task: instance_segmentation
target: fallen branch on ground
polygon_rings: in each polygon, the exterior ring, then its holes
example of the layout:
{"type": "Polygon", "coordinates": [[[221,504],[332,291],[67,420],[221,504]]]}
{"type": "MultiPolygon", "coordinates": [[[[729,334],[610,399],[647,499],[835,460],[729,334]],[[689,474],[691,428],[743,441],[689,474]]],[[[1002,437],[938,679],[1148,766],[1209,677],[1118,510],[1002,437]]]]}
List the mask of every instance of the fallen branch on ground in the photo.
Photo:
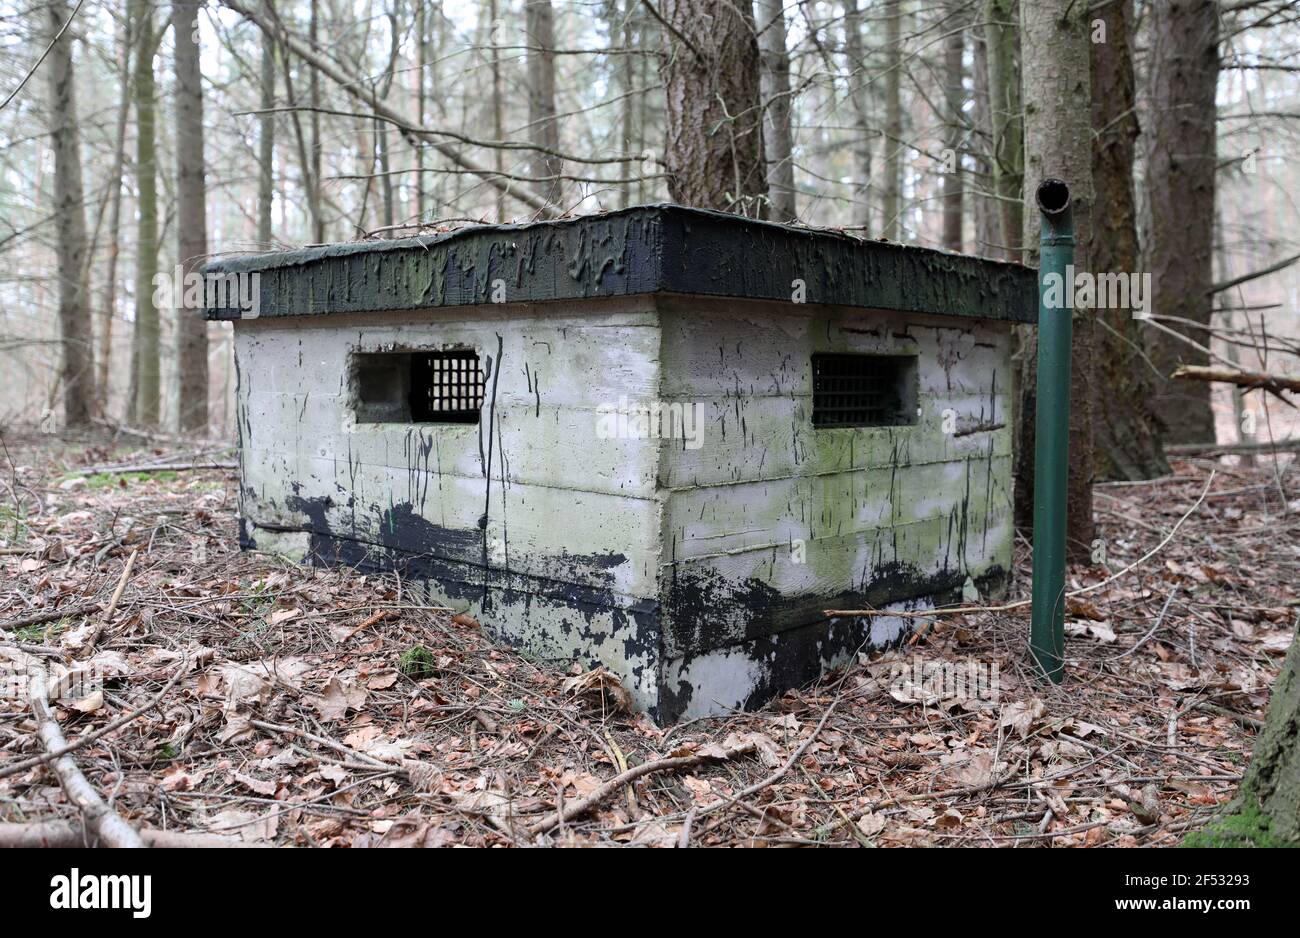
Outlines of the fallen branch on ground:
{"type": "MultiPolygon", "coordinates": [[[[77,848],[94,845],[94,837],[85,829],[72,823],[58,821],[38,823],[0,823],[0,848],[77,848]]],[[[272,845],[207,834],[198,834],[150,829],[143,829],[138,833],[145,846],[163,848],[249,848],[268,847],[272,845]]]]}
{"type": "Polygon", "coordinates": [[[6,621],[0,622],[0,631],[6,631],[88,614],[96,611],[96,606],[87,604],[62,608],[57,610],[46,610],[6,621]]]}
{"type": "Polygon", "coordinates": [[[96,626],[85,640],[82,651],[82,655],[90,655],[104,629],[109,623],[116,611],[119,602],[131,575],[139,549],[135,548],[131,551],[110,601],[109,605],[96,626]]]}
{"type": "MultiPolygon", "coordinates": [[[[71,803],[81,811],[86,832],[109,848],[142,848],[146,845],[135,829],[111,808],[106,803],[81,772],[72,756],[66,752],[51,760],[51,765],[71,803]]],[[[34,659],[28,659],[27,666],[29,702],[38,725],[38,732],[47,752],[52,754],[67,749],[68,743],[57,721],[49,701],[45,665],[34,659]]]]}
{"type": "Polygon", "coordinates": [[[188,669],[189,660],[187,655],[164,687],[149,701],[114,720],[97,730],[86,734],[59,749],[12,764],[0,767],[0,779],[73,752],[125,725],[156,706],[188,669]]]}
{"type": "Polygon", "coordinates": [[[719,751],[717,747],[706,747],[699,752],[689,755],[663,758],[646,762],[620,773],[601,785],[588,795],[569,804],[529,827],[526,832],[531,838],[546,833],[560,824],[569,822],[591,810],[630,782],[642,776],[661,771],[675,771],[696,766],[706,762],[723,760],[754,751],[755,743],[751,740],[742,742],[732,748],[719,751]]]}
{"type": "Polygon", "coordinates": [[[84,476],[135,473],[147,473],[165,471],[180,471],[218,469],[233,469],[239,467],[235,461],[209,461],[207,462],[161,463],[148,463],[113,466],[101,466],[91,467],[79,470],[79,474],[84,476]]]}

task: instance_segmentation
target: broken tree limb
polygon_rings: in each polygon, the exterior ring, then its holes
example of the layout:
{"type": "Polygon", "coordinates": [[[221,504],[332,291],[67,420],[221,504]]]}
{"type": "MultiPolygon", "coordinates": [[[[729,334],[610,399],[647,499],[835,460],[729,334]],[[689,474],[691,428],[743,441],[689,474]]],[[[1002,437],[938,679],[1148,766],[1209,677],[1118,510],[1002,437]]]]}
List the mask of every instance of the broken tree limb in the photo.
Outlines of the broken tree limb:
{"type": "Polygon", "coordinates": [[[0,767],[0,778],[4,778],[53,759],[67,755],[120,728],[156,706],[178,681],[188,670],[189,659],[187,655],[165,686],[146,703],[115,719],[99,729],[81,736],[69,743],[65,743],[60,749],[48,751],[45,754],[0,767]]]}
{"type": "Polygon", "coordinates": [[[1277,375],[1261,372],[1248,372],[1202,366],[1182,365],[1171,374],[1171,378],[1232,384],[1245,390],[1264,389],[1281,397],[1282,391],[1300,392],[1300,377],[1277,375]]]}
{"type": "MultiPolygon", "coordinates": [[[[0,823],[0,849],[15,848],[79,848],[94,845],[94,836],[81,826],[68,822],[56,821],[35,823],[0,823]]],[[[259,848],[273,845],[207,834],[198,834],[150,829],[143,829],[138,833],[146,846],[160,848],[259,848]]]]}
{"type": "Polygon", "coordinates": [[[7,631],[35,625],[88,614],[96,610],[95,606],[87,604],[67,607],[56,610],[46,610],[13,619],[0,622],[0,631],[7,631]]]}
{"type": "Polygon", "coordinates": [[[639,777],[659,771],[675,771],[696,766],[705,762],[726,759],[751,752],[756,748],[752,739],[722,754],[710,750],[685,756],[668,757],[643,763],[620,773],[602,784],[587,796],[567,804],[529,827],[526,831],[531,838],[543,834],[586,813],[617,792],[625,785],[639,777]]]}
{"type": "Polygon", "coordinates": [[[94,466],[79,470],[79,474],[85,476],[136,473],[148,473],[166,471],[176,472],[182,471],[218,469],[224,470],[238,468],[238,464],[233,461],[204,461],[178,462],[129,464],[112,466],[94,466]]]}
{"type": "MultiPolygon", "coordinates": [[[[70,802],[81,811],[86,832],[106,846],[116,848],[143,848],[145,844],[138,832],[109,806],[84,776],[71,755],[65,752],[50,762],[70,802]]],[[[67,749],[68,743],[58,723],[49,700],[45,666],[35,659],[28,659],[27,666],[29,704],[38,723],[38,733],[47,752],[54,753],[67,749]]]]}
{"type": "Polygon", "coordinates": [[[454,164],[483,179],[485,183],[526,204],[544,218],[554,218],[559,214],[553,205],[524,186],[512,186],[489,168],[478,163],[424,129],[410,127],[404,115],[380,102],[375,94],[365,94],[362,82],[345,74],[343,70],[261,13],[240,0],[220,0],[223,4],[252,22],[309,66],[333,81],[346,93],[372,111],[374,115],[403,129],[403,134],[413,145],[418,137],[454,164]]]}
{"type": "Polygon", "coordinates": [[[1284,269],[1300,259],[1300,252],[1272,265],[1214,285],[1207,291],[1207,295],[1213,295],[1233,287],[1284,269]]]}

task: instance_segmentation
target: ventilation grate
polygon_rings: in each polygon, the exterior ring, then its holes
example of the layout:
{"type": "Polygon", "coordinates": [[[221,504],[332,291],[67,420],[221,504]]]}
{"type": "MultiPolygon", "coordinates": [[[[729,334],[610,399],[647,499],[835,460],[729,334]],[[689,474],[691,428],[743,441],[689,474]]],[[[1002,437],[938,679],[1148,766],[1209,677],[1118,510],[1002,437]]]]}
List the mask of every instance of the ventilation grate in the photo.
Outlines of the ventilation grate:
{"type": "Polygon", "coordinates": [[[484,398],[484,378],[478,355],[474,350],[451,350],[438,352],[413,354],[411,407],[413,422],[474,423],[478,421],[484,398]]]}
{"type": "Polygon", "coordinates": [[[812,358],[813,386],[813,426],[820,428],[884,426],[912,423],[903,403],[910,398],[908,383],[915,375],[915,358],[910,356],[889,356],[846,354],[814,354],[812,358]]]}

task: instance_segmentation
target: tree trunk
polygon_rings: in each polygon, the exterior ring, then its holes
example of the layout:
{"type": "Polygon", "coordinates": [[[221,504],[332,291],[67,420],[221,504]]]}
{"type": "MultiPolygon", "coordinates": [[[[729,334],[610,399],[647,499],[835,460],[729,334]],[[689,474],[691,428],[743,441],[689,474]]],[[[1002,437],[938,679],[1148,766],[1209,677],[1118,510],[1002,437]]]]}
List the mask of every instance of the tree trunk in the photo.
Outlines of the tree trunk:
{"type": "MultiPolygon", "coordinates": [[[[1091,42],[1092,122],[1093,131],[1092,168],[1096,200],[1092,216],[1091,269],[1095,272],[1137,273],[1140,263],[1133,178],[1134,155],[1139,128],[1135,107],[1135,91],[1130,28],[1133,0],[1117,0],[1095,10],[1094,21],[1101,20],[1105,40],[1091,42]]],[[[1096,395],[1094,471],[1098,479],[1134,481],[1153,478],[1170,472],[1162,447],[1162,426],[1153,404],[1155,380],[1143,354],[1143,337],[1130,309],[1098,309],[1097,378],[1106,392],[1096,395]]]]}
{"type": "Polygon", "coordinates": [[[759,0],[757,7],[760,55],[762,66],[762,96],[766,111],[765,132],[765,150],[768,161],[767,182],[771,200],[771,218],[780,222],[797,221],[797,210],[793,160],[792,103],[790,92],[790,66],[782,0],[759,0]]]}
{"type": "Polygon", "coordinates": [[[109,215],[106,236],[106,265],[101,304],[103,322],[99,337],[96,384],[97,410],[101,416],[107,415],[111,396],[110,367],[112,355],[112,337],[116,312],[117,270],[120,252],[121,213],[126,141],[126,129],[131,100],[131,74],[132,26],[129,7],[123,22],[119,60],[121,76],[115,134],[114,158],[108,182],[110,188],[109,215]]]}
{"type": "Polygon", "coordinates": [[[70,28],[54,41],[69,19],[65,0],[50,0],[46,8],[47,42],[51,43],[46,72],[50,99],[48,114],[54,161],[54,206],[57,233],[58,307],[61,353],[61,378],[65,426],[80,427],[89,424],[94,387],[93,336],[85,262],[88,249],[72,48],[74,35],[70,28]]]}
{"type": "MultiPolygon", "coordinates": [[[[1044,177],[1065,179],[1071,190],[1075,233],[1075,270],[1090,270],[1091,218],[1094,202],[1091,172],[1091,141],[1089,59],[1089,7],[1073,0],[1045,0],[1021,4],[1023,77],[1025,92],[1025,190],[1027,201],[1044,177]]],[[[1073,320],[1071,399],[1069,429],[1069,476],[1067,486],[1067,549],[1073,559],[1086,560],[1091,553],[1094,530],[1092,512],[1093,312],[1089,309],[1070,310],[1073,320]]],[[[1034,330],[1024,328],[1019,367],[1019,447],[1016,478],[1016,517],[1022,527],[1032,527],[1033,499],[1035,393],[1037,348],[1034,330]]],[[[1025,212],[1024,245],[1035,264],[1040,219],[1037,210],[1025,212]]]]}
{"type": "Polygon", "coordinates": [[[883,238],[898,241],[903,228],[901,216],[902,160],[902,133],[901,73],[902,69],[901,48],[901,25],[903,13],[900,0],[886,0],[883,14],[885,21],[885,74],[884,89],[885,105],[884,175],[882,209],[883,238]]]}
{"type": "MultiPolygon", "coordinates": [[[[198,26],[199,0],[174,0],[172,21],[174,42],[177,191],[177,260],[186,275],[202,266],[208,252],[206,232],[206,206],[203,113],[198,26]]],[[[178,399],[178,427],[183,432],[204,431],[208,424],[208,347],[207,324],[198,310],[185,309],[181,297],[177,297],[176,339],[178,399]]]]}
{"type": "MultiPolygon", "coordinates": [[[[499,0],[489,0],[487,29],[490,54],[490,67],[492,91],[490,103],[492,111],[492,136],[494,141],[502,141],[504,136],[504,113],[503,82],[500,46],[500,9],[499,0]]],[[[496,222],[506,222],[505,207],[505,191],[499,187],[496,191],[496,222]]],[[[504,154],[502,148],[494,147],[492,151],[494,172],[499,180],[504,172],[504,154]]]]}
{"type": "Polygon", "coordinates": [[[1294,639],[1273,686],[1265,725],[1256,740],[1249,765],[1236,796],[1224,815],[1204,830],[1188,836],[1184,845],[1206,847],[1243,847],[1300,846],[1300,640],[1294,639]]]}
{"type": "Polygon", "coordinates": [[[986,30],[985,37],[992,137],[992,167],[995,191],[1001,212],[1001,253],[1007,259],[1020,261],[1023,230],[1023,191],[1024,157],[1022,87],[1018,54],[1018,0],[988,0],[985,10],[986,30]]]}
{"type": "Polygon", "coordinates": [[[133,424],[150,429],[158,427],[160,409],[160,313],[153,301],[154,280],[158,264],[158,218],[155,128],[155,90],[154,60],[159,36],[154,28],[152,8],[146,0],[133,0],[135,8],[132,20],[137,26],[136,64],[133,79],[133,89],[137,120],[136,161],[137,191],[137,234],[135,328],[133,340],[133,362],[135,374],[135,407],[130,419],[133,424]]]}
{"type": "MultiPolygon", "coordinates": [[[[323,147],[320,111],[321,103],[319,74],[317,68],[308,68],[308,94],[311,111],[309,116],[311,137],[310,152],[310,176],[308,202],[313,242],[324,243],[326,239],[322,202],[322,157],[323,147]]],[[[319,16],[319,0],[311,0],[309,15],[309,43],[313,52],[318,52],[319,16]]],[[[286,82],[288,77],[286,68],[286,82]]]]}
{"type": "MultiPolygon", "coordinates": [[[[642,152],[645,130],[636,120],[639,95],[635,94],[638,57],[629,52],[619,57],[620,90],[622,95],[620,119],[622,144],[626,154],[638,154],[642,152]]],[[[643,8],[640,0],[624,0],[622,5],[612,2],[610,8],[611,40],[621,29],[621,40],[625,49],[630,50],[640,47],[645,28],[638,28],[640,24],[639,14],[643,8]]],[[[641,200],[641,182],[620,184],[620,207],[627,207],[641,200]]],[[[622,165],[623,174],[627,179],[641,171],[641,162],[630,160],[622,165]]]]}
{"type": "Polygon", "coordinates": [[[966,100],[963,63],[965,44],[962,23],[959,15],[950,20],[952,32],[945,41],[944,52],[945,103],[947,127],[945,146],[952,151],[953,164],[946,168],[942,178],[942,194],[943,216],[942,245],[947,250],[957,252],[962,251],[963,207],[964,200],[961,162],[965,125],[963,109],[966,100]]]}
{"type": "Polygon", "coordinates": [[[1002,214],[1000,204],[994,196],[995,188],[991,142],[993,138],[988,76],[988,58],[984,30],[972,30],[974,103],[973,116],[976,131],[975,138],[982,144],[972,150],[974,168],[969,178],[975,181],[970,196],[972,217],[974,225],[975,253],[983,256],[994,257],[1002,255],[1000,229],[1002,214]]]}
{"type": "MultiPolygon", "coordinates": [[[[416,101],[416,123],[422,127],[425,123],[426,109],[426,70],[428,66],[428,34],[431,11],[425,3],[417,3],[415,23],[416,65],[414,80],[415,86],[414,96],[416,101]]],[[[418,223],[426,222],[427,196],[425,174],[425,153],[423,147],[415,147],[416,170],[416,212],[418,223]]]]}
{"type": "Polygon", "coordinates": [[[269,33],[263,32],[261,38],[260,85],[260,109],[264,112],[259,116],[258,219],[257,241],[262,249],[269,249],[273,238],[272,219],[274,186],[275,115],[268,112],[275,107],[275,41],[269,33]]]}
{"type": "Polygon", "coordinates": [[[660,12],[669,27],[664,30],[665,54],[660,68],[665,90],[667,129],[667,163],[670,198],[682,204],[766,218],[768,192],[762,130],[759,54],[750,4],[735,5],[725,0],[664,0],[660,12]]]}
{"type": "MultiPolygon", "coordinates": [[[[1152,276],[1152,315],[1179,317],[1207,325],[1210,321],[1216,160],[1216,91],[1219,66],[1217,4],[1212,0],[1160,0],[1152,6],[1149,81],[1150,123],[1146,152],[1146,184],[1150,219],[1147,267],[1152,276]]],[[[1176,443],[1211,442],[1216,438],[1208,385],[1164,381],[1158,389],[1157,408],[1168,427],[1167,440],[1176,443]]],[[[1151,330],[1152,362],[1166,379],[1178,364],[1207,364],[1206,354],[1164,333],[1151,330]]],[[[1168,327],[1202,342],[1204,333],[1170,323],[1168,327]]]]}
{"type": "Polygon", "coordinates": [[[854,208],[854,224],[859,226],[863,237],[870,236],[872,217],[872,187],[873,131],[870,116],[870,97],[865,74],[867,66],[862,37],[862,17],[857,0],[844,0],[845,51],[849,73],[849,97],[853,107],[856,138],[855,159],[858,181],[855,195],[857,202],[854,208]]]}
{"type": "MultiPolygon", "coordinates": [[[[555,60],[554,15],[550,0],[527,0],[525,8],[529,107],[529,139],[533,144],[557,152],[560,145],[559,125],[557,120],[555,60]]],[[[534,177],[557,177],[562,171],[562,162],[556,155],[536,152],[528,174],[534,177]]],[[[536,183],[536,190],[548,203],[559,206],[563,187],[559,178],[549,178],[544,182],[536,183]]]]}

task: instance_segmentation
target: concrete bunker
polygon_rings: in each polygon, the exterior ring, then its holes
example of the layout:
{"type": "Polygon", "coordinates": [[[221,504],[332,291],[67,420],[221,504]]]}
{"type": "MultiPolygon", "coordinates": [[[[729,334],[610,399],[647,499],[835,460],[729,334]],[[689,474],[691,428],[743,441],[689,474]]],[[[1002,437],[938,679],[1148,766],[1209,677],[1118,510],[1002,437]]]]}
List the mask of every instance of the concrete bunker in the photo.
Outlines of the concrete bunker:
{"type": "Polygon", "coordinates": [[[400,570],[437,602],[470,612],[499,637],[543,657],[608,667],[659,722],[752,706],[839,663],[863,645],[895,642],[910,626],[907,618],[826,619],[826,608],[922,609],[957,598],[971,584],[987,596],[1002,590],[1011,564],[1012,326],[1036,317],[1035,274],[1019,266],[672,206],[648,206],[554,222],[476,227],[431,236],[227,258],[207,268],[255,284],[255,303],[207,308],[208,318],[234,319],[241,479],[241,544],[317,563],[400,570]]]}

